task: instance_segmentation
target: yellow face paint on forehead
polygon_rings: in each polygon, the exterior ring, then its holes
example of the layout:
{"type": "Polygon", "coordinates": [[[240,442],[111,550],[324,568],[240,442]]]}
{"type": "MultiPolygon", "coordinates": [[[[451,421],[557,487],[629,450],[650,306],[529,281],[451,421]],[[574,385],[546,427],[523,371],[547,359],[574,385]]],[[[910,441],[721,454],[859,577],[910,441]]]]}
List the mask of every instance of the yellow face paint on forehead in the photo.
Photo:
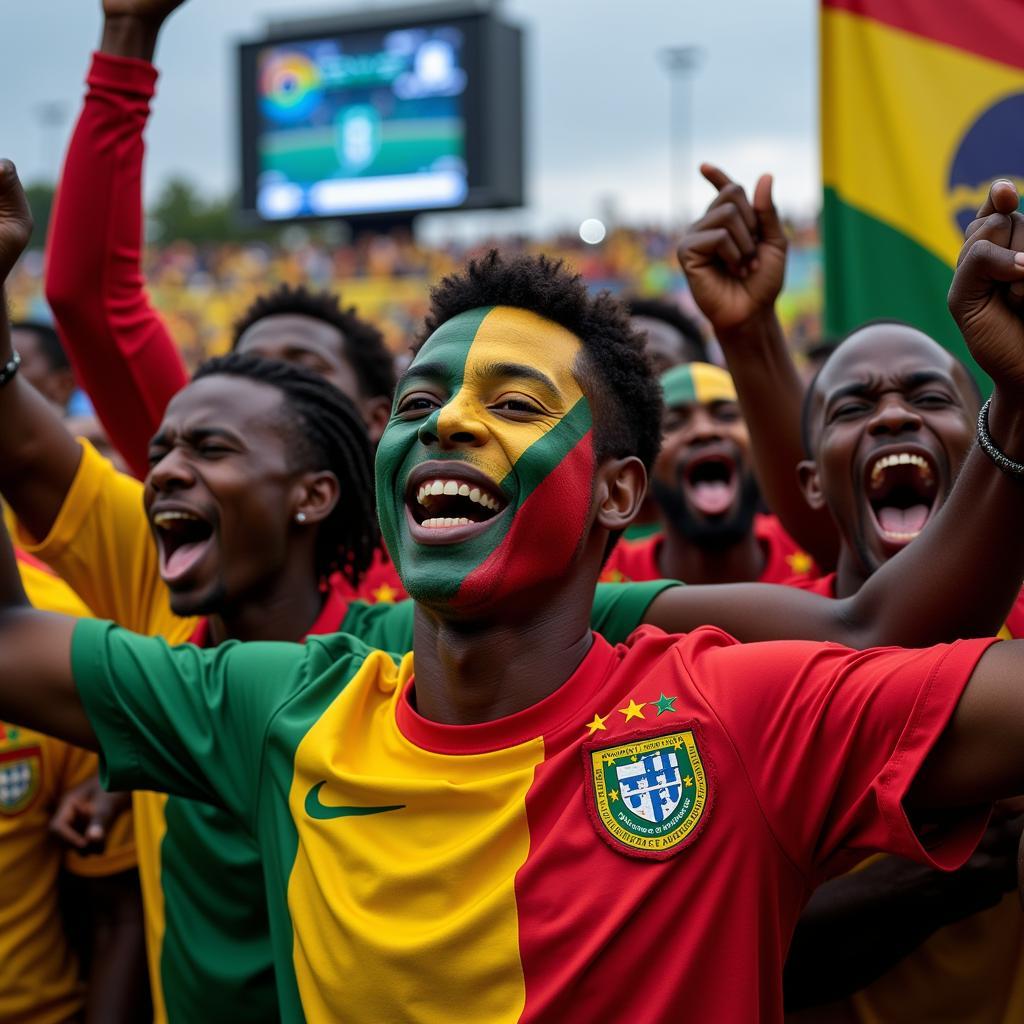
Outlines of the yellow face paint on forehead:
{"type": "Polygon", "coordinates": [[[737,395],[733,381],[728,372],[714,365],[700,362],[678,365],[660,377],[665,405],[668,409],[676,406],[697,404],[706,405],[721,401],[737,402],[737,395]]]}
{"type": "Polygon", "coordinates": [[[580,339],[569,330],[535,313],[514,307],[498,306],[487,313],[477,330],[466,357],[461,388],[439,413],[439,427],[483,419],[491,435],[499,442],[500,452],[467,452],[465,457],[499,484],[526,449],[540,439],[585,396],[573,373],[582,345],[580,339]],[[529,424],[495,417],[487,408],[506,398],[514,401],[518,394],[543,408],[547,415],[529,424]],[[514,367],[524,368],[522,373],[515,372],[514,367]]]}

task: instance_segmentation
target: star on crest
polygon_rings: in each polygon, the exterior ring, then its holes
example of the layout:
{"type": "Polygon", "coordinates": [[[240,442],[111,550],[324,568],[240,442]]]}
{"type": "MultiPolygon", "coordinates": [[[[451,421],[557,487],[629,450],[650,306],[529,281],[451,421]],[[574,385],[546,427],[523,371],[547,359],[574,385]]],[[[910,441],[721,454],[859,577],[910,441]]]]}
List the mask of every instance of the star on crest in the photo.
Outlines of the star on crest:
{"type": "Polygon", "coordinates": [[[617,710],[625,716],[625,721],[627,722],[634,718],[646,719],[642,709],[646,706],[646,702],[637,703],[634,699],[631,699],[628,706],[617,710]]]}
{"type": "Polygon", "coordinates": [[[678,698],[677,696],[669,697],[661,693],[657,702],[653,702],[653,706],[657,708],[657,713],[659,717],[665,712],[676,713],[675,702],[678,698]]]}
{"type": "Polygon", "coordinates": [[[599,730],[606,731],[607,728],[605,722],[609,716],[607,715],[603,717],[596,713],[595,714],[594,719],[583,727],[590,729],[589,730],[589,735],[593,736],[595,732],[599,730]]]}

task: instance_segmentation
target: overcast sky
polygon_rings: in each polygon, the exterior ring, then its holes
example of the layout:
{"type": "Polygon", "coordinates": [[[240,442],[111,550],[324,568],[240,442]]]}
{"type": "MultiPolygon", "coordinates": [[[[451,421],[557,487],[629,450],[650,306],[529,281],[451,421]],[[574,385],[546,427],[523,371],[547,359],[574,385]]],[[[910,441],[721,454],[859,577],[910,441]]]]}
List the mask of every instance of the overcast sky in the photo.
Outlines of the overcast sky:
{"type": "MultiPolygon", "coordinates": [[[[527,32],[527,211],[488,216],[487,223],[497,229],[569,227],[612,208],[622,220],[664,221],[669,215],[669,79],[657,56],[661,47],[694,44],[703,50],[703,62],[693,81],[692,160],[713,159],[747,182],[763,169],[777,174],[777,197],[785,211],[804,213],[817,208],[820,183],[817,146],[817,2],[809,0],[510,0],[502,10],[527,32]]],[[[382,4],[285,0],[190,0],[167,23],[156,58],[163,75],[148,134],[147,195],[152,196],[170,175],[184,175],[211,194],[225,192],[237,184],[234,43],[259,36],[268,20],[387,6],[382,4]]],[[[24,181],[54,176],[81,97],[88,56],[100,36],[100,0],[2,0],[0,14],[0,153],[16,160],[24,181]],[[57,127],[44,127],[45,112],[56,108],[57,127]]],[[[479,228],[481,216],[461,215],[453,221],[432,218],[431,233],[479,228]]],[[[691,206],[704,206],[711,193],[693,171],[688,187],[691,206]]]]}

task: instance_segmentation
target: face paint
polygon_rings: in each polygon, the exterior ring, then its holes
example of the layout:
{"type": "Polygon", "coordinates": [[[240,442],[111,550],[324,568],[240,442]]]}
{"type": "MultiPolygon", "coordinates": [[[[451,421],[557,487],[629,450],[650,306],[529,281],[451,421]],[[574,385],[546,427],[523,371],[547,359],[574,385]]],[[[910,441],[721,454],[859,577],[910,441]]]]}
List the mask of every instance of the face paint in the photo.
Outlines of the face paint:
{"type": "Polygon", "coordinates": [[[675,406],[692,404],[709,405],[717,401],[738,402],[738,397],[731,377],[728,372],[714,365],[700,362],[695,362],[675,367],[663,374],[660,379],[666,409],[675,406]]]}
{"type": "Polygon", "coordinates": [[[748,454],[749,437],[741,417],[732,377],[721,368],[705,363],[694,363],[673,368],[661,376],[665,405],[662,446],[652,474],[652,492],[666,522],[685,539],[699,548],[719,549],[729,547],[744,539],[751,531],[759,497],[748,454]]]}
{"type": "Polygon", "coordinates": [[[510,307],[491,307],[468,311],[442,325],[423,345],[399,386],[394,411],[377,452],[378,513],[384,538],[410,596],[428,604],[475,609],[564,573],[581,544],[591,507],[594,466],[590,406],[572,372],[583,345],[573,333],[536,314],[510,307]],[[440,527],[431,524],[468,517],[467,525],[440,527]],[[424,493],[446,483],[448,493],[424,493]]]}

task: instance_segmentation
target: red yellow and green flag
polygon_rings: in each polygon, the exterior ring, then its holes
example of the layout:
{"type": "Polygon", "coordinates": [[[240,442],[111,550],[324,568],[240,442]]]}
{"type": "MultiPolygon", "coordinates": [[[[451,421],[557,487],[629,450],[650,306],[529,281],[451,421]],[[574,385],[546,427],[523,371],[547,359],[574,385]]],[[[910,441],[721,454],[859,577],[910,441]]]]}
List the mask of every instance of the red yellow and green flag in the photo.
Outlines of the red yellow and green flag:
{"type": "Polygon", "coordinates": [[[913,323],[964,358],[967,351],[946,308],[945,299],[964,231],[995,177],[1005,177],[1024,187],[1024,2],[1020,0],[821,0],[821,104],[823,161],[826,331],[840,335],[867,319],[892,316],[913,323]]]}

